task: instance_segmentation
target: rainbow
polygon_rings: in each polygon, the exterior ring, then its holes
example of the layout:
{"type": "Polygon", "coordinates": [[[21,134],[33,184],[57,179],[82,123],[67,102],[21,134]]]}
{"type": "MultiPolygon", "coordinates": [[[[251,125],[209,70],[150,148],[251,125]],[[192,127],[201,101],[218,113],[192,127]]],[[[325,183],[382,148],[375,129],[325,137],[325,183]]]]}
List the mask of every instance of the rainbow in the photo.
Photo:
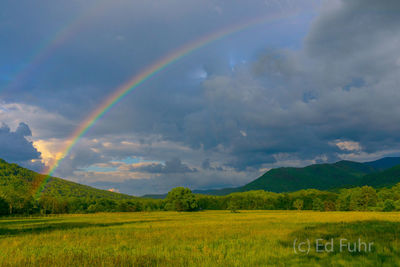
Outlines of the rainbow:
{"type": "Polygon", "coordinates": [[[99,5],[98,3],[96,6],[86,9],[59,30],[58,30],[54,36],[50,38],[45,40],[39,47],[36,52],[31,55],[26,66],[19,71],[15,76],[2,90],[5,91],[18,88],[22,86],[28,79],[32,75],[33,71],[37,69],[42,63],[52,56],[57,49],[73,36],[77,34],[83,27],[83,24],[87,21],[92,17],[106,10],[106,3],[109,3],[109,1],[104,1],[99,5]]]}
{"type": "Polygon", "coordinates": [[[228,36],[246,29],[255,25],[260,24],[290,16],[294,16],[291,12],[290,14],[275,16],[256,18],[234,26],[229,28],[217,31],[211,34],[198,39],[183,46],[177,50],[169,54],[160,60],[151,65],[119,87],[99,106],[87,117],[71,135],[68,143],[62,151],[61,156],[56,161],[45,173],[45,177],[36,191],[36,197],[40,197],[40,193],[44,188],[48,181],[63,159],[69,154],[71,150],[78,142],[100,118],[101,118],[123,98],[136,88],[155,75],[164,69],[178,61],[184,57],[201,48],[209,44],[222,39],[228,36]]]}

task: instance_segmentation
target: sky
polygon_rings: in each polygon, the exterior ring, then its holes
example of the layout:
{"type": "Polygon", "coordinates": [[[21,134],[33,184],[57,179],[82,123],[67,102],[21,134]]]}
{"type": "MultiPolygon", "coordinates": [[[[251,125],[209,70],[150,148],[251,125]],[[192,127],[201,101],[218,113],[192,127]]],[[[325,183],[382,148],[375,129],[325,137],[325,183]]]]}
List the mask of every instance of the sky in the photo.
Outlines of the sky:
{"type": "Polygon", "coordinates": [[[177,186],[185,186],[194,189],[224,188],[246,184],[273,167],[298,166],[342,160],[368,161],[382,157],[400,155],[400,18],[400,1],[348,0],[242,0],[162,0],[140,1],[118,0],[55,0],[21,1],[3,0],[0,4],[0,158],[43,173],[59,161],[55,176],[103,189],[113,189],[123,193],[138,195],[164,193],[177,186]],[[202,37],[229,30],[236,25],[243,25],[258,18],[259,22],[209,43],[186,55],[151,77],[124,97],[91,127],[63,159],[63,148],[71,142],[70,136],[85,120],[96,109],[122,85],[159,60],[202,37]]]}

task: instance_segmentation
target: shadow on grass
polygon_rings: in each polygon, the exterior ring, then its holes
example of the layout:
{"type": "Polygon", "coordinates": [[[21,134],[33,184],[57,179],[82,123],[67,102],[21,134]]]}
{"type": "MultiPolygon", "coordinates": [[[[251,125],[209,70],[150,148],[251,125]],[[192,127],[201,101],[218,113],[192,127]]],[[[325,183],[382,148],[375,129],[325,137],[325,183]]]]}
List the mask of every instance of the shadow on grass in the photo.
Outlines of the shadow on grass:
{"type": "Polygon", "coordinates": [[[30,219],[13,218],[9,218],[6,220],[0,220],[0,228],[5,227],[12,225],[18,225],[32,223],[38,223],[53,222],[63,220],[60,218],[54,218],[42,219],[44,218],[30,219]]]}
{"type": "Polygon", "coordinates": [[[292,251],[289,256],[273,258],[273,260],[276,264],[283,262],[290,266],[294,265],[303,266],[400,266],[400,223],[398,222],[372,220],[370,221],[362,221],[347,223],[325,223],[312,226],[307,226],[290,234],[288,239],[279,241],[281,246],[288,248],[292,251]],[[301,248],[304,252],[299,251],[299,242],[305,242],[301,248]],[[369,243],[373,243],[369,249],[369,243]],[[328,244],[326,251],[325,244],[328,244]],[[362,241],[366,244],[362,246],[362,241]]]}
{"type": "Polygon", "coordinates": [[[106,255],[108,256],[89,255],[84,252],[79,252],[77,253],[63,254],[59,257],[44,256],[32,259],[28,257],[12,263],[2,263],[2,266],[6,267],[23,266],[58,266],[61,262],[65,263],[61,266],[126,266],[139,267],[162,266],[179,266],[179,262],[168,259],[162,255],[155,255],[149,254],[126,256],[128,255],[106,255]]]}
{"type": "MultiPolygon", "coordinates": [[[[0,237],[21,235],[28,234],[35,234],[46,233],[59,230],[63,230],[78,229],[94,227],[108,227],[132,224],[148,223],[155,222],[168,221],[166,218],[161,220],[148,220],[126,221],[121,222],[101,223],[79,222],[54,222],[50,220],[23,220],[19,221],[20,223],[20,228],[5,228],[4,225],[0,224],[0,237]],[[39,221],[43,221],[42,223],[33,225],[28,224],[26,225],[27,222],[37,222],[39,221]]],[[[13,225],[18,223],[12,222],[13,225]]]]}

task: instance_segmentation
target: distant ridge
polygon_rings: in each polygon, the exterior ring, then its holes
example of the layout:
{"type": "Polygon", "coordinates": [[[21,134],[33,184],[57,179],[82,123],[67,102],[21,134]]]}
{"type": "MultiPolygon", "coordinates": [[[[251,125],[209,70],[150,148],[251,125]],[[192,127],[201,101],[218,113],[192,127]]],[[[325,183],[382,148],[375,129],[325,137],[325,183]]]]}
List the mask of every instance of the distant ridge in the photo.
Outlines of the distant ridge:
{"type": "Polygon", "coordinates": [[[235,192],[241,192],[253,190],[263,190],[280,193],[281,192],[289,192],[311,188],[322,190],[331,189],[341,187],[345,187],[360,183],[363,176],[376,171],[373,167],[357,162],[347,161],[343,160],[332,164],[315,164],[301,168],[295,167],[283,167],[272,169],[253,181],[243,186],[235,188],[230,188],[218,190],[212,190],[200,192],[198,193],[217,195],[235,192]]]}
{"type": "Polygon", "coordinates": [[[374,168],[375,169],[380,170],[382,171],[393,167],[397,165],[400,165],[400,157],[386,157],[377,160],[368,162],[364,162],[364,164],[368,165],[374,168]]]}
{"type": "MultiPolygon", "coordinates": [[[[210,190],[194,190],[193,192],[198,194],[215,195],[226,195],[236,192],[242,192],[254,190],[262,190],[280,193],[281,192],[291,192],[303,189],[307,189],[332,190],[357,186],[368,185],[379,188],[394,185],[400,182],[400,157],[388,157],[373,161],[362,163],[344,160],[329,164],[315,164],[301,168],[289,167],[284,167],[272,169],[253,181],[241,187],[210,190]]],[[[136,197],[99,189],[65,180],[60,178],[51,177],[43,190],[42,195],[58,198],[71,198],[75,197],[94,198],[123,199],[132,199],[136,197]]],[[[0,159],[0,194],[5,194],[12,187],[24,194],[33,194],[33,189],[43,179],[44,175],[35,172],[0,159]]],[[[154,194],[142,196],[148,198],[165,198],[166,194],[154,194]]]]}
{"type": "MultiPolygon", "coordinates": [[[[209,190],[194,190],[193,192],[198,194],[215,195],[226,195],[236,192],[243,192],[253,190],[262,190],[280,193],[281,192],[291,192],[303,189],[307,189],[332,190],[340,188],[345,188],[364,185],[369,185],[377,187],[393,185],[400,181],[400,157],[386,157],[378,160],[363,163],[344,160],[329,164],[315,164],[301,168],[289,167],[284,167],[272,169],[253,181],[245,185],[240,187],[209,190]]],[[[161,198],[166,195],[148,195],[148,197],[161,198]]]]}
{"type": "Polygon", "coordinates": [[[374,173],[367,175],[362,178],[362,185],[367,185],[375,187],[387,187],[392,186],[400,182],[400,165],[397,165],[393,167],[380,172],[374,173]]]}

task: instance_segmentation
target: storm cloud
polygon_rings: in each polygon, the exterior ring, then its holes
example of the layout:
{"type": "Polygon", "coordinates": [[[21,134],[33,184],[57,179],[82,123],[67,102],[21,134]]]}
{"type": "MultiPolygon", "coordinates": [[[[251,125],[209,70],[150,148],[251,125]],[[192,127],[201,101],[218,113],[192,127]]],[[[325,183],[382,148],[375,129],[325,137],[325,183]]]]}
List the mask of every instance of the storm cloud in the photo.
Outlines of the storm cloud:
{"type": "Polygon", "coordinates": [[[1,27],[0,53],[8,64],[0,70],[0,87],[13,89],[0,91],[1,102],[0,119],[17,130],[11,131],[6,125],[1,128],[2,147],[17,141],[21,152],[2,152],[5,159],[20,161],[40,158],[40,154],[26,138],[33,141],[45,157],[55,154],[84,119],[122,84],[147,66],[190,41],[214,31],[257,17],[271,17],[270,21],[221,39],[181,59],[148,80],[120,101],[91,128],[61,163],[55,174],[69,179],[106,188],[117,188],[122,192],[140,194],[165,191],[174,186],[184,185],[193,188],[214,188],[244,184],[270,168],[281,166],[299,166],[342,159],[367,160],[400,153],[400,89],[400,25],[398,1],[348,0],[322,1],[225,1],[219,0],[195,1],[135,2],[122,0],[96,8],[92,0],[78,5],[68,4],[63,8],[49,1],[39,1],[38,8],[20,21],[15,21],[22,11],[10,0],[1,19],[7,27],[1,27]],[[19,70],[29,65],[29,52],[34,54],[42,39],[88,10],[91,16],[83,16],[70,38],[63,41],[49,58],[33,68],[33,73],[9,87],[19,70]],[[27,31],[32,37],[29,47],[21,44],[27,31]],[[25,121],[29,126],[18,126],[19,121],[25,121]],[[61,18],[55,23],[53,16],[61,18]]]}
{"type": "Polygon", "coordinates": [[[22,122],[21,122],[15,131],[11,130],[8,125],[3,123],[0,128],[0,158],[5,159],[8,161],[21,164],[25,166],[32,167],[36,168],[42,165],[33,164],[32,161],[41,159],[41,154],[33,145],[31,141],[27,140],[27,137],[30,137],[32,133],[28,125],[22,122]]]}
{"type": "Polygon", "coordinates": [[[149,173],[162,174],[175,173],[190,173],[199,171],[195,168],[191,168],[186,165],[187,164],[182,163],[180,159],[178,158],[173,158],[175,159],[168,160],[163,164],[159,163],[155,163],[147,164],[139,166],[132,165],[130,168],[131,171],[149,173]]]}

